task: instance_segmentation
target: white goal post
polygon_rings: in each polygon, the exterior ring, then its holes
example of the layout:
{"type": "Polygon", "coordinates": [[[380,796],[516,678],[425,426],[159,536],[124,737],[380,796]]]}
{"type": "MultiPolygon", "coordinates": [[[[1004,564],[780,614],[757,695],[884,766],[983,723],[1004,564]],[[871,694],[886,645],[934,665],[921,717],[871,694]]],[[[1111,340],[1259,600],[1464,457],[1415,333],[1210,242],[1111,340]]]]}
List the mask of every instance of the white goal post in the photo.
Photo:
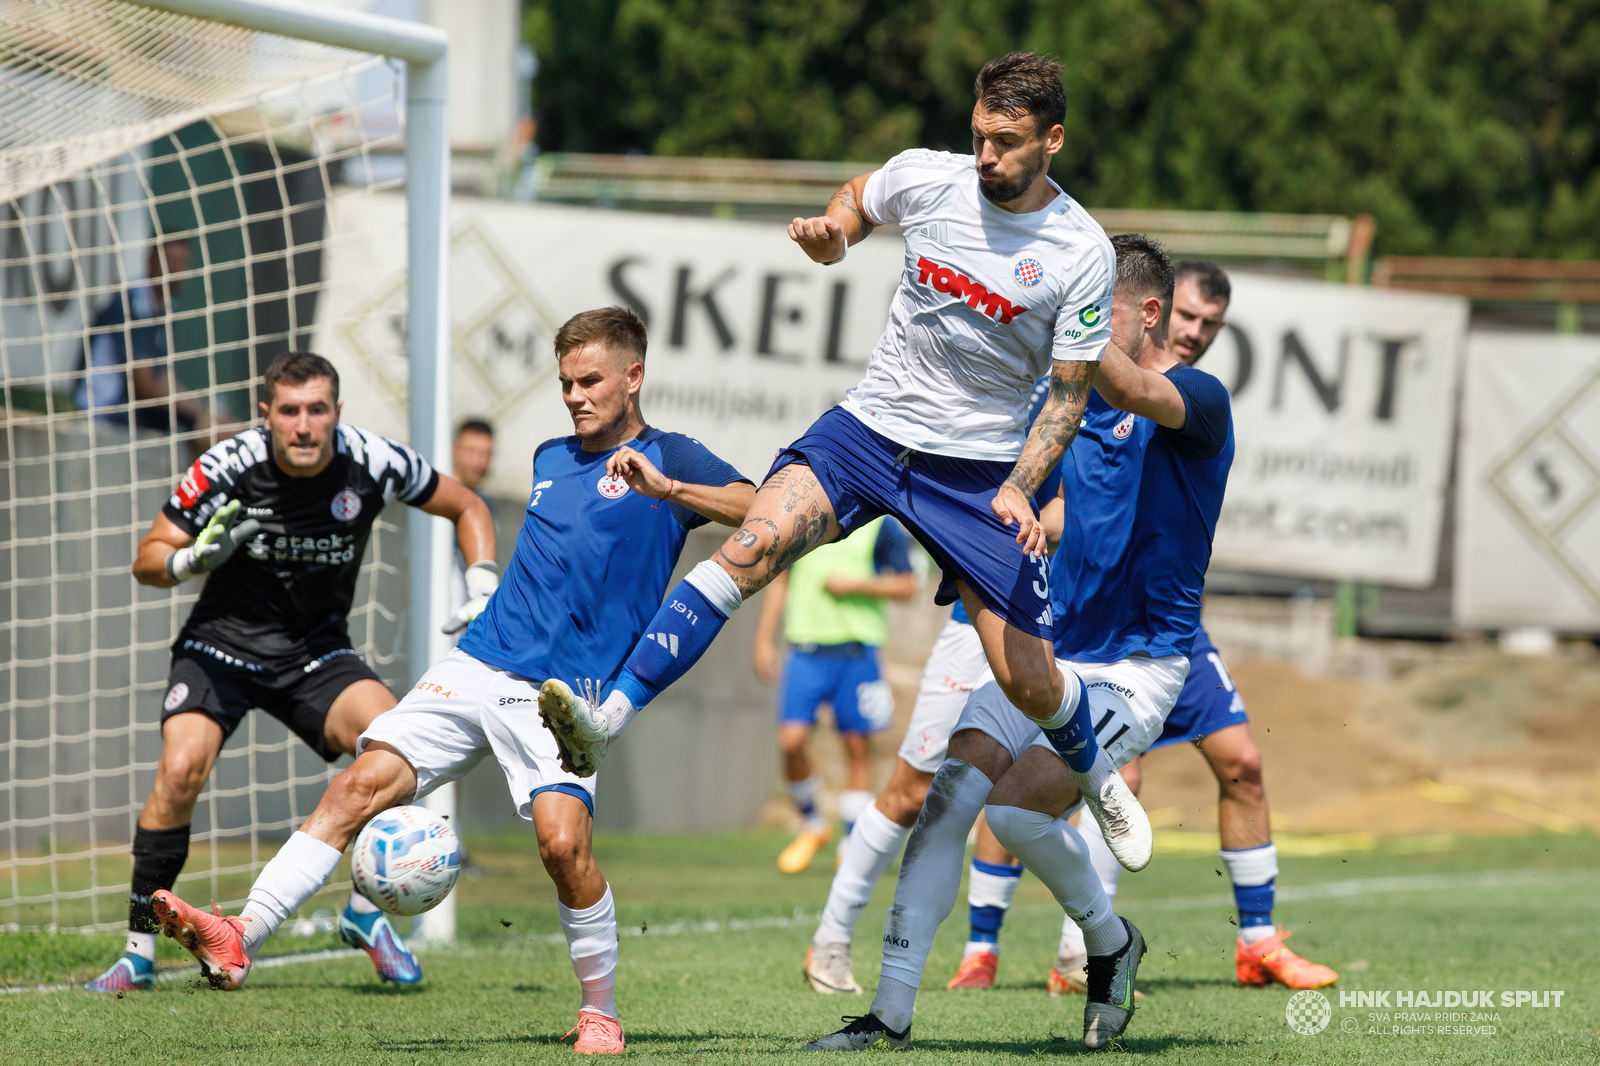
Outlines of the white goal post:
{"type": "MultiPolygon", "coordinates": [[[[184,402],[248,419],[265,359],[326,327],[329,262],[359,262],[360,255],[334,255],[333,186],[342,181],[378,191],[400,185],[391,161],[403,127],[408,270],[403,328],[409,359],[409,442],[445,473],[451,471],[448,276],[450,165],[446,99],[447,37],[431,26],[294,0],[0,0],[0,583],[0,856],[0,928],[116,929],[125,917],[126,847],[149,774],[160,699],[150,661],[176,634],[194,591],[151,597],[127,576],[131,550],[202,435],[177,429],[184,402]],[[154,318],[169,339],[198,327],[204,343],[161,347],[170,395],[155,404],[133,399],[135,347],[123,349],[122,443],[102,447],[97,409],[72,401],[105,376],[89,349],[112,332],[90,319],[94,301],[121,301],[128,319],[114,331],[124,346],[139,343],[130,287],[172,242],[189,243],[199,264],[182,276],[205,296],[200,310],[163,307],[154,318]],[[404,106],[388,93],[389,132],[367,130],[363,78],[398,76],[404,65],[404,106]],[[139,416],[157,405],[170,421],[159,441],[141,433],[139,416]],[[220,234],[243,246],[234,262],[212,261],[220,234]],[[243,377],[219,372],[225,357],[244,359],[243,377]],[[263,168],[248,173],[237,160],[254,150],[263,168]],[[262,307],[275,301],[280,324],[264,325],[262,307]],[[191,128],[210,138],[199,148],[180,139],[191,128]],[[210,384],[182,381],[185,360],[210,384]],[[219,195],[227,208],[220,223],[206,214],[219,195]],[[180,177],[161,186],[150,175],[161,167],[180,177]],[[107,481],[106,461],[122,464],[107,481]]],[[[404,625],[405,676],[384,675],[391,685],[413,683],[450,645],[438,630],[449,598],[449,524],[408,507],[404,570],[393,560],[396,529],[385,521],[375,528],[351,629],[359,649],[396,668],[400,642],[377,630],[404,625]]],[[[230,788],[210,788],[211,892],[236,905],[239,879],[266,861],[252,827],[247,860],[218,858],[218,826],[255,824],[258,810],[257,763],[287,796],[265,823],[277,834],[306,812],[295,786],[325,781],[326,770],[296,771],[297,742],[268,720],[273,741],[257,743],[257,712],[240,728],[245,744],[230,788]]],[[[428,940],[454,938],[454,897],[422,922],[428,940]]],[[[453,814],[448,792],[429,805],[453,814]]]]}
{"type": "MultiPolygon", "coordinates": [[[[451,470],[450,348],[448,300],[450,164],[447,94],[447,35],[427,25],[291,0],[144,0],[147,6],[255,30],[392,57],[406,62],[406,193],[408,221],[407,343],[409,358],[409,443],[444,473],[451,470]]],[[[448,602],[451,543],[440,521],[414,508],[408,514],[409,660],[412,684],[450,648],[439,629],[440,607],[448,602]]],[[[455,939],[455,898],[453,893],[422,918],[422,935],[431,942],[455,939]]],[[[454,785],[445,785],[431,797],[428,805],[455,820],[454,785]]]]}

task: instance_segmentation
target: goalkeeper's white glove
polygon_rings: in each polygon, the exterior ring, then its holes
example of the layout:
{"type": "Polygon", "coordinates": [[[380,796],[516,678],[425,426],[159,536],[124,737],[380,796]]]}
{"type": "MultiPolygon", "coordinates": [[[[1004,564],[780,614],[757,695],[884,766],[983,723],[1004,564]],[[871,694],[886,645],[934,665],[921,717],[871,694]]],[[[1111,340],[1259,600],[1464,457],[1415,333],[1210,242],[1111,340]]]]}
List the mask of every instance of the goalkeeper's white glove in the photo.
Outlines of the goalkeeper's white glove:
{"type": "Polygon", "coordinates": [[[466,628],[488,604],[490,598],[498,588],[499,578],[498,567],[493,561],[483,560],[468,566],[465,571],[465,581],[469,599],[441,627],[441,632],[448,635],[457,633],[466,628]]]}
{"type": "Polygon", "coordinates": [[[260,523],[252,518],[234,526],[241,505],[238,500],[233,500],[214,513],[193,544],[176,550],[168,555],[166,565],[170,576],[180,583],[200,574],[213,570],[228,560],[238,546],[254,538],[260,530],[260,523]]]}

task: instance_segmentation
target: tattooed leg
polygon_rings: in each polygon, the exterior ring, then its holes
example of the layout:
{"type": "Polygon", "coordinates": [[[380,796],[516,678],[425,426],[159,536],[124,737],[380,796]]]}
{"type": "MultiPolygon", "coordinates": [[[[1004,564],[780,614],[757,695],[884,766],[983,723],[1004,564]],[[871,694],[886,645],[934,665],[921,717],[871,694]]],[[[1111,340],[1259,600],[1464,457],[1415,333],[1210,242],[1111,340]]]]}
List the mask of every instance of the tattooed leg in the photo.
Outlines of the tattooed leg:
{"type": "Polygon", "coordinates": [[[727,572],[746,600],[766,586],[772,579],[812,549],[837,538],[839,531],[833,508],[817,478],[808,467],[792,464],[778,471],[761,486],[742,526],[726,540],[712,558],[727,572]]]}

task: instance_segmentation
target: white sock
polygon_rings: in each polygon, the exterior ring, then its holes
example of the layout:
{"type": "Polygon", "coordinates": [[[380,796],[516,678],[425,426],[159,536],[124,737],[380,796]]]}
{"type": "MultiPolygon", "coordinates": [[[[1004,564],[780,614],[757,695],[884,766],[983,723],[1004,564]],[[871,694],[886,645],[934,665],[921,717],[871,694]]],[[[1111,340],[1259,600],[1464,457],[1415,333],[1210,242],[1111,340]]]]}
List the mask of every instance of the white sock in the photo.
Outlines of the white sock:
{"type": "Polygon", "coordinates": [[[1090,955],[1111,954],[1127,941],[1126,933],[1116,916],[1090,860],[1082,836],[1065,820],[1022,808],[990,805],[984,809],[988,823],[997,840],[1052,890],[1052,894],[1083,931],[1090,955]],[[1118,941],[1107,951],[1105,945],[1114,940],[1118,941]]]}
{"type": "Polygon", "coordinates": [[[1124,922],[1109,909],[1104,914],[1095,916],[1092,924],[1082,921],[1078,922],[1084,937],[1086,953],[1092,956],[1102,956],[1114,954],[1122,949],[1128,942],[1129,938],[1124,922]]]}
{"type": "Polygon", "coordinates": [[[819,834],[827,832],[827,823],[818,810],[816,804],[820,783],[819,779],[814,775],[803,780],[787,782],[788,791],[800,814],[808,831],[819,834]]]}
{"type": "Polygon", "coordinates": [[[869,805],[857,820],[854,830],[843,845],[840,860],[814,940],[817,946],[851,943],[854,929],[877,884],[899,853],[911,831],[894,823],[874,805],[869,805]]]}
{"type": "Polygon", "coordinates": [[[1068,769],[1075,782],[1084,794],[1097,794],[1110,775],[1116,773],[1116,769],[1103,748],[1097,751],[1096,760],[1087,772],[1079,773],[1068,769]]]}
{"type": "Polygon", "coordinates": [[[347,902],[347,909],[357,914],[364,914],[379,911],[380,908],[357,890],[352,889],[347,902]]]}
{"type": "Polygon", "coordinates": [[[1087,954],[1083,933],[1074,920],[1069,914],[1064,917],[1058,948],[1058,960],[1068,959],[1087,954]]]}
{"type": "Polygon", "coordinates": [[[342,855],[341,851],[301,831],[296,831],[262,871],[253,885],[240,917],[245,919],[244,950],[252,960],[262,944],[291,915],[316,893],[334,872],[342,855]]]}
{"type": "MultiPolygon", "coordinates": [[[[1251,848],[1234,850],[1220,849],[1219,855],[1226,867],[1235,890],[1236,901],[1239,896],[1239,889],[1267,885],[1274,881],[1279,872],[1276,847],[1270,840],[1267,844],[1251,848]]],[[[1276,931],[1274,924],[1240,926],[1238,939],[1247,945],[1274,935],[1276,931]]]]}
{"type": "Polygon", "coordinates": [[[614,991],[618,954],[618,937],[612,893],[608,884],[601,900],[587,909],[573,910],[558,902],[560,923],[569,945],[569,953],[582,989],[582,1003],[580,1009],[598,1013],[616,1019],[614,991]]]}
{"type": "Polygon", "coordinates": [[[125,947],[124,954],[138,956],[153,962],[156,953],[157,933],[129,930],[125,947]]]}
{"type": "MultiPolygon", "coordinates": [[[[884,984],[891,978],[914,991],[918,987],[935,932],[952,910],[958,894],[967,838],[994,784],[978,769],[960,760],[947,759],[936,774],[906,846],[893,904],[887,916],[882,972],[884,984]]],[[[878,1016],[897,1031],[906,1027],[879,1012],[878,1016]]],[[[909,1024],[910,1004],[905,1005],[905,1024],[909,1024]]]]}
{"type": "MultiPolygon", "coordinates": [[[[968,908],[992,908],[1004,912],[1008,910],[1021,879],[1021,866],[1002,866],[986,863],[974,857],[968,876],[968,908]],[[1003,872],[990,872],[995,869],[1003,872]]],[[[998,940],[968,940],[963,955],[986,952],[998,955],[1000,947],[998,940]]]]}
{"type": "Polygon", "coordinates": [[[850,833],[864,811],[872,805],[875,797],[870,791],[860,790],[844,790],[839,795],[839,813],[846,834],[850,833]]]}
{"type": "Polygon", "coordinates": [[[620,735],[638,711],[625,694],[616,688],[603,701],[600,711],[608,720],[608,738],[613,739],[620,735]]]}
{"type": "Polygon", "coordinates": [[[702,560],[682,579],[695,588],[716,608],[722,612],[725,618],[729,618],[743,604],[743,596],[734,580],[721,566],[711,560],[702,560]]]}
{"type": "Polygon", "coordinates": [[[897,1032],[905,1032],[912,1020],[917,987],[888,976],[882,976],[870,1010],[891,1029],[897,1032]]]}
{"type": "Polygon", "coordinates": [[[1079,821],[1077,828],[1085,843],[1089,856],[1107,897],[1114,901],[1123,867],[1110,850],[1104,839],[1102,830],[1092,815],[1086,813],[1079,821]]]}

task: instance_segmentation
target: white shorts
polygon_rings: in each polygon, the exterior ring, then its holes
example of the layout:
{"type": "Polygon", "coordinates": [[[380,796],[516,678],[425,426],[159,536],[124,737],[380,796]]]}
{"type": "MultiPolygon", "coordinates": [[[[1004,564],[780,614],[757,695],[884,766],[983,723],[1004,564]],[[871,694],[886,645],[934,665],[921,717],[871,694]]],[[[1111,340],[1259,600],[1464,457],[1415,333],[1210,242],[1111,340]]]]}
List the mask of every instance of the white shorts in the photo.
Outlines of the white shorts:
{"type": "MultiPolygon", "coordinates": [[[[1118,768],[1133,760],[1161,736],[1165,720],[1177,701],[1190,667],[1186,656],[1152,657],[1140,656],[1105,664],[1056,660],[1070,685],[1075,674],[1086,686],[1096,739],[1118,768]]],[[[974,728],[990,736],[1008,750],[1015,761],[1032,745],[1055,751],[1036,722],[1020,713],[1006,698],[997,683],[990,681],[973,692],[952,732],[974,728]]]]}
{"type": "Polygon", "coordinates": [[[898,757],[917,771],[933,774],[945,760],[949,739],[971,693],[992,676],[980,639],[974,626],[952,620],[948,622],[938,636],[922,673],[918,695],[907,731],[898,752],[898,757]]]}
{"type": "Polygon", "coordinates": [[[585,800],[592,813],[596,777],[580,778],[561,769],[556,739],[544,725],[536,709],[540,684],[491,666],[455,648],[429,670],[396,707],[377,717],[358,740],[358,754],[374,741],[391,745],[413,766],[418,776],[418,800],[445,783],[460,779],[491,751],[500,763],[519,816],[530,820],[532,797],[536,792],[555,789],[585,800]]]}

